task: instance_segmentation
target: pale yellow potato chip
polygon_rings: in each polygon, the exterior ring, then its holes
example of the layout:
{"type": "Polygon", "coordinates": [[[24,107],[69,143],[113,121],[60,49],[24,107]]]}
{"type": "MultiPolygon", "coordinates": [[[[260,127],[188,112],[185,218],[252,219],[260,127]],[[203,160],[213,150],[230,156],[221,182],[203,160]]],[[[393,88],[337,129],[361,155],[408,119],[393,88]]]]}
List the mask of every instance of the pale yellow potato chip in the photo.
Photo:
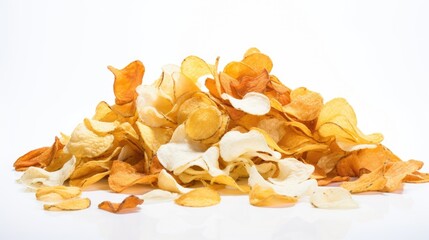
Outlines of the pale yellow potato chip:
{"type": "Polygon", "coordinates": [[[318,208],[331,209],[348,209],[357,208],[358,204],[352,199],[350,192],[343,188],[339,187],[320,187],[315,190],[315,192],[311,195],[310,200],[313,205],[318,208]]]}
{"type": "Polygon", "coordinates": [[[249,92],[241,99],[234,98],[234,97],[225,93],[221,95],[223,99],[228,100],[235,109],[241,110],[247,113],[255,115],[262,115],[266,114],[270,111],[271,107],[269,98],[263,94],[255,92],[249,92]]]}
{"type": "Polygon", "coordinates": [[[74,130],[71,136],[70,140],[66,146],[67,150],[76,157],[81,158],[85,157],[90,158],[96,157],[102,154],[106,151],[113,146],[114,138],[113,134],[107,134],[104,136],[100,136],[95,133],[87,128],[84,123],[80,123],[74,130]]]}
{"type": "Polygon", "coordinates": [[[118,122],[105,122],[92,119],[85,118],[84,121],[86,128],[98,135],[100,136],[104,136],[114,131],[118,126],[119,125],[118,122]]]}
{"type": "Polygon", "coordinates": [[[219,143],[220,153],[221,156],[224,161],[228,162],[236,160],[240,156],[249,152],[263,152],[268,153],[274,157],[280,159],[281,155],[269,147],[263,135],[259,132],[255,130],[252,130],[246,133],[242,133],[238,131],[230,131],[223,136],[219,143]]]}
{"type": "Polygon", "coordinates": [[[183,206],[192,207],[206,207],[215,205],[219,203],[220,203],[221,198],[218,192],[212,189],[208,188],[197,188],[187,193],[180,196],[180,197],[175,200],[176,203],[183,206]]]}
{"type": "Polygon", "coordinates": [[[23,184],[31,188],[38,188],[46,186],[59,186],[63,184],[70,176],[75,169],[76,161],[75,157],[72,157],[69,161],[64,164],[62,168],[58,170],[53,172],[49,172],[41,168],[33,167],[28,168],[22,175],[19,181],[23,184]]]}
{"type": "Polygon", "coordinates": [[[196,56],[188,56],[188,57],[184,59],[181,65],[181,71],[183,75],[184,75],[194,82],[198,82],[196,81],[201,77],[205,75],[209,75],[213,76],[216,74],[215,67],[214,65],[207,64],[205,61],[200,58],[196,56]]]}
{"type": "Polygon", "coordinates": [[[51,211],[68,211],[81,210],[89,208],[91,204],[91,202],[89,198],[74,198],[76,199],[71,199],[65,200],[61,202],[53,204],[46,204],[43,206],[44,210],[51,211]]]}

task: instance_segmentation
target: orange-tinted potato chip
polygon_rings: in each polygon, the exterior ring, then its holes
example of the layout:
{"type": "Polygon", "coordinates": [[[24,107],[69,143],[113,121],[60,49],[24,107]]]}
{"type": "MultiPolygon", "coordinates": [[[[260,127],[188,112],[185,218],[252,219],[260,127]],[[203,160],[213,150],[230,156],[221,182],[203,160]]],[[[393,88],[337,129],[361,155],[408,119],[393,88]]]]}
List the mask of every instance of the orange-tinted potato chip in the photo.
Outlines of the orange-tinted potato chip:
{"type": "Polygon", "coordinates": [[[142,79],[145,71],[145,66],[138,60],[131,63],[121,70],[115,68],[109,65],[108,69],[115,75],[114,88],[114,93],[116,97],[115,102],[119,105],[125,104],[135,100],[137,97],[137,92],[135,91],[136,87],[142,83],[142,79]]]}
{"type": "Polygon", "coordinates": [[[123,161],[115,160],[112,164],[110,175],[108,179],[109,186],[112,190],[116,192],[120,192],[127,188],[136,184],[151,184],[157,181],[157,174],[150,175],[146,175],[141,173],[137,173],[135,168],[129,164],[123,161]]]}
{"type": "Polygon", "coordinates": [[[53,204],[46,204],[43,206],[44,210],[51,211],[67,211],[82,210],[90,207],[91,203],[90,199],[86,198],[73,198],[75,199],[71,199],[65,200],[61,202],[53,204]]]}
{"type": "Polygon", "coordinates": [[[382,189],[383,189],[387,182],[387,180],[384,174],[386,166],[382,165],[377,169],[369,173],[365,174],[364,174],[358,179],[354,181],[350,182],[345,182],[341,184],[341,188],[342,187],[346,189],[352,193],[357,193],[371,191],[378,191],[382,189]]]}
{"type": "Polygon", "coordinates": [[[204,188],[198,188],[180,196],[180,197],[175,200],[175,202],[179,205],[190,207],[206,207],[215,205],[219,203],[221,199],[219,193],[216,191],[212,189],[206,187],[204,188]]]}
{"type": "Polygon", "coordinates": [[[317,118],[323,106],[323,98],[317,93],[309,90],[303,87],[294,90],[290,93],[290,97],[291,101],[288,105],[284,106],[283,109],[286,113],[291,115],[295,117],[301,121],[309,121],[313,120],[317,118]]]}
{"type": "Polygon", "coordinates": [[[138,205],[140,205],[145,201],[133,195],[131,195],[127,197],[120,203],[113,203],[109,201],[105,201],[101,202],[98,206],[98,208],[112,213],[119,213],[127,211],[131,211],[136,209],[138,205]]]}

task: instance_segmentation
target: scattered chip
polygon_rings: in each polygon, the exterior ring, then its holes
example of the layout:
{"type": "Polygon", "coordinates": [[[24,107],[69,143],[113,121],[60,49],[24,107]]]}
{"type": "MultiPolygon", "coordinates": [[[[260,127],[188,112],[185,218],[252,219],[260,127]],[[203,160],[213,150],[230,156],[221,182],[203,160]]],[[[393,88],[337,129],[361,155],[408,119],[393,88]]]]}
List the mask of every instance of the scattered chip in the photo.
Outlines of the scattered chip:
{"type": "Polygon", "coordinates": [[[215,205],[219,203],[220,203],[221,198],[218,192],[212,189],[205,187],[207,188],[198,188],[180,196],[180,197],[175,200],[176,203],[183,206],[192,207],[206,207],[215,205]]]}
{"type": "Polygon", "coordinates": [[[74,198],[80,196],[81,194],[81,189],[77,187],[58,186],[55,186],[51,187],[44,187],[37,189],[36,194],[36,196],[37,200],[50,202],[57,201],[74,198]]]}
{"type": "Polygon", "coordinates": [[[91,204],[91,202],[89,198],[73,198],[75,199],[71,199],[65,200],[61,202],[53,204],[43,204],[44,210],[51,211],[68,211],[81,210],[89,208],[91,204]]]}
{"type": "Polygon", "coordinates": [[[357,208],[358,204],[353,200],[351,194],[346,189],[339,187],[322,187],[316,189],[312,195],[310,200],[313,205],[318,208],[333,209],[344,209],[357,208]]]}
{"type": "Polygon", "coordinates": [[[120,203],[113,203],[109,201],[105,201],[101,202],[98,206],[98,208],[112,213],[120,213],[122,212],[135,210],[137,206],[142,204],[145,201],[133,195],[131,195],[127,197],[120,203]]]}

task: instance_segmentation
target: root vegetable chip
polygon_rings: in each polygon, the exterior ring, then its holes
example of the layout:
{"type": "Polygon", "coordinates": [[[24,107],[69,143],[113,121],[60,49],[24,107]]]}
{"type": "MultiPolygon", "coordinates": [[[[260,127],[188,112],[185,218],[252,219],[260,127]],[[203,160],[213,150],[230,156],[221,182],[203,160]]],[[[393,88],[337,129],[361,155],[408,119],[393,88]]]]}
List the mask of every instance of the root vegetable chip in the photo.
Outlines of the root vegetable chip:
{"type": "Polygon", "coordinates": [[[37,189],[36,194],[37,201],[38,200],[43,201],[47,201],[51,202],[53,201],[57,201],[74,198],[77,197],[81,195],[81,189],[77,187],[56,186],[52,186],[54,187],[44,187],[37,189]]]}
{"type": "Polygon", "coordinates": [[[136,99],[137,95],[136,88],[138,86],[142,83],[142,79],[145,71],[144,65],[138,60],[131,63],[121,70],[115,68],[111,66],[107,68],[115,75],[114,88],[115,98],[116,96],[115,102],[120,105],[128,103],[136,99]]]}
{"type": "Polygon", "coordinates": [[[26,170],[21,177],[19,181],[27,186],[31,188],[39,188],[45,186],[59,186],[63,184],[70,176],[75,168],[76,160],[73,156],[60,170],[53,172],[48,172],[43,169],[35,167],[31,167],[26,170]]]}
{"type": "Polygon", "coordinates": [[[134,168],[128,163],[117,160],[113,161],[108,181],[110,189],[116,192],[120,192],[127,188],[136,184],[151,184],[157,181],[157,175],[153,174],[154,175],[148,175],[137,173],[135,168],[134,168]]]}
{"type": "Polygon", "coordinates": [[[131,195],[127,197],[120,203],[113,203],[109,201],[104,201],[98,205],[98,208],[112,213],[118,213],[135,209],[138,205],[140,205],[145,201],[133,195],[131,195]]]}
{"type": "Polygon", "coordinates": [[[309,121],[313,120],[317,118],[323,106],[323,100],[320,94],[311,91],[305,88],[301,87],[294,90],[290,93],[290,97],[291,101],[288,105],[284,106],[283,109],[286,113],[291,115],[295,117],[301,121],[309,121]]]}
{"type": "Polygon", "coordinates": [[[246,133],[241,133],[237,131],[231,131],[225,134],[222,138],[219,143],[220,150],[220,154],[223,160],[228,162],[233,161],[242,155],[251,152],[263,152],[268,153],[274,157],[279,159],[281,156],[280,154],[269,147],[263,135],[256,130],[252,130],[246,133]]]}
{"type": "Polygon", "coordinates": [[[219,203],[221,199],[219,193],[216,191],[212,189],[208,188],[197,188],[187,193],[182,195],[174,201],[178,204],[183,206],[192,207],[206,207],[215,205],[219,203]]]}
{"type": "Polygon", "coordinates": [[[315,192],[311,196],[310,200],[313,205],[318,208],[333,209],[345,209],[356,208],[358,207],[357,203],[353,200],[351,195],[348,191],[343,188],[339,187],[324,187],[322,188],[317,188],[315,192]]]}
{"type": "Polygon", "coordinates": [[[101,136],[96,134],[96,133],[87,128],[85,124],[81,122],[74,130],[72,134],[69,142],[66,146],[67,150],[72,154],[77,157],[81,158],[82,157],[86,157],[91,158],[96,157],[102,154],[112,147],[114,139],[114,135],[106,133],[101,136]]]}
{"type": "Polygon", "coordinates": [[[82,210],[90,207],[91,203],[90,199],[86,198],[77,198],[73,199],[69,199],[58,203],[52,204],[46,204],[43,206],[44,210],[51,211],[67,211],[82,210]]]}
{"type": "Polygon", "coordinates": [[[249,200],[252,205],[260,207],[275,207],[288,205],[296,203],[299,200],[295,197],[291,197],[278,194],[272,189],[270,188],[263,188],[258,185],[254,185],[256,186],[253,186],[249,194],[249,200]]]}
{"type": "Polygon", "coordinates": [[[323,107],[319,115],[316,126],[316,130],[321,137],[331,137],[342,138],[358,143],[379,143],[383,140],[383,136],[379,134],[364,135],[357,127],[357,121],[355,113],[352,107],[348,103],[345,99],[341,98],[336,98],[326,103],[323,107]]]}
{"type": "Polygon", "coordinates": [[[235,109],[241,110],[247,113],[255,115],[263,115],[269,112],[271,107],[269,98],[264,95],[260,93],[254,92],[250,92],[246,94],[245,94],[242,99],[238,99],[231,96],[227,94],[222,94],[222,98],[227,99],[235,109]]]}
{"type": "Polygon", "coordinates": [[[217,131],[221,128],[222,124],[221,112],[215,107],[208,107],[204,108],[201,108],[194,111],[189,115],[185,123],[185,130],[188,137],[195,141],[199,141],[207,139],[215,135],[217,131]]]}

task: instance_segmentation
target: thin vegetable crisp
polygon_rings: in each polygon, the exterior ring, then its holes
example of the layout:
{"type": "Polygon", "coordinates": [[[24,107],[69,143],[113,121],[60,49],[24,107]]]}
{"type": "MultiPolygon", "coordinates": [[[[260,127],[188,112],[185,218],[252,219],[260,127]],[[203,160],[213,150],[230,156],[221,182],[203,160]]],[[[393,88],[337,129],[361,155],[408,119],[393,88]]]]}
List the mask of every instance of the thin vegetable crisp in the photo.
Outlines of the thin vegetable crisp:
{"type": "Polygon", "coordinates": [[[419,172],[424,163],[416,160],[403,161],[382,144],[383,136],[379,133],[364,134],[358,127],[356,115],[351,105],[343,97],[325,101],[320,94],[303,87],[291,90],[272,74],[273,64],[271,58],[254,47],[245,52],[243,59],[226,64],[223,69],[219,69],[219,58],[212,62],[207,62],[196,56],[190,56],[184,59],[180,66],[172,65],[164,66],[160,77],[150,85],[142,84],[145,68],[141,61],[134,61],[122,69],[107,67],[114,75],[113,90],[116,98],[113,105],[103,101],[96,106],[94,115],[83,119],[70,134],[59,134],[51,145],[32,150],[16,160],[14,166],[16,171],[24,171],[19,181],[30,188],[35,189],[37,200],[45,202],[44,209],[49,210],[76,210],[89,208],[90,199],[80,197],[86,187],[103,180],[113,192],[121,192],[130,187],[151,186],[154,190],[140,196],[130,196],[121,203],[102,202],[96,204],[102,209],[115,213],[125,209],[134,209],[145,201],[171,201],[187,207],[207,207],[221,203],[223,189],[233,190],[249,196],[249,203],[258,207],[291,206],[307,195],[315,208],[354,208],[359,207],[350,194],[370,191],[393,192],[401,189],[404,183],[420,183],[429,181],[429,175],[419,172]]]}

